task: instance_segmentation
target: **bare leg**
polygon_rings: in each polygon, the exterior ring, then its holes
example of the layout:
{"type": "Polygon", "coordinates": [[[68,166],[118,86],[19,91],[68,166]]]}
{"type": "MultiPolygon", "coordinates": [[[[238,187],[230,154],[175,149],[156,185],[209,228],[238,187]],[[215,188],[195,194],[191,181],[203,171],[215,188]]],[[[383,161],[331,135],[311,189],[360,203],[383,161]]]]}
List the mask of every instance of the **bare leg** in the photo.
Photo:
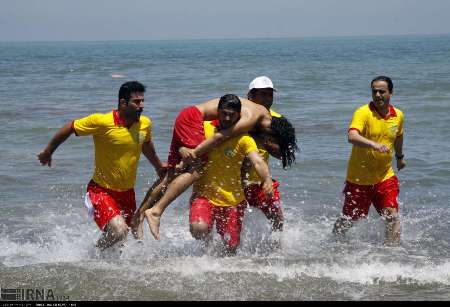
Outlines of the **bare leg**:
{"type": "Polygon", "coordinates": [[[353,222],[350,218],[341,216],[336,221],[334,225],[333,232],[333,234],[338,235],[343,235],[353,226],[353,222]]]}
{"type": "Polygon", "coordinates": [[[384,212],[382,216],[385,218],[385,245],[391,246],[395,246],[399,245],[400,241],[400,223],[397,210],[393,208],[389,208],[384,211],[384,212]]]}
{"type": "Polygon", "coordinates": [[[163,179],[158,179],[147,192],[145,197],[140,206],[140,207],[135,214],[133,218],[131,228],[133,236],[138,240],[142,240],[144,236],[143,229],[143,224],[145,216],[144,214],[145,210],[151,208],[162,196],[167,186],[168,180],[168,173],[163,179]]]}
{"type": "Polygon", "coordinates": [[[278,215],[273,219],[272,224],[272,231],[283,231],[283,229],[284,221],[282,217],[280,218],[278,215]]]}
{"type": "Polygon", "coordinates": [[[280,210],[270,210],[269,214],[267,217],[271,223],[272,227],[271,228],[272,233],[277,235],[273,236],[272,235],[271,247],[276,248],[281,248],[281,237],[279,234],[283,231],[284,219],[283,214],[281,210],[281,208],[278,209],[280,210]]]}
{"type": "Polygon", "coordinates": [[[271,210],[268,215],[266,215],[272,225],[272,230],[273,232],[278,231],[283,231],[284,219],[281,209],[278,211],[273,211],[271,210]]]}
{"type": "Polygon", "coordinates": [[[237,247],[233,247],[227,246],[225,249],[225,256],[232,257],[230,256],[235,256],[237,252],[237,247]]]}
{"type": "Polygon", "coordinates": [[[102,250],[104,250],[109,247],[110,247],[118,242],[122,241],[126,238],[128,231],[128,227],[124,219],[121,215],[117,215],[108,222],[103,233],[101,237],[98,241],[96,246],[102,250]]]}
{"type": "Polygon", "coordinates": [[[260,208],[265,215],[268,220],[270,221],[271,225],[272,232],[281,231],[283,230],[284,220],[283,213],[281,209],[282,208],[277,206],[280,206],[274,203],[271,203],[269,208],[268,209],[264,209],[258,206],[254,206],[258,208],[260,208]]]}
{"type": "Polygon", "coordinates": [[[202,221],[198,221],[191,224],[190,225],[190,231],[192,236],[197,240],[202,240],[206,242],[207,241],[211,239],[211,232],[206,223],[202,221]]]}
{"type": "Polygon", "coordinates": [[[150,231],[156,240],[160,239],[159,231],[160,221],[161,216],[170,203],[174,200],[180,195],[200,177],[199,171],[195,170],[191,172],[186,172],[179,175],[170,182],[164,194],[160,200],[151,208],[145,211],[145,215],[149,224],[150,231]]]}

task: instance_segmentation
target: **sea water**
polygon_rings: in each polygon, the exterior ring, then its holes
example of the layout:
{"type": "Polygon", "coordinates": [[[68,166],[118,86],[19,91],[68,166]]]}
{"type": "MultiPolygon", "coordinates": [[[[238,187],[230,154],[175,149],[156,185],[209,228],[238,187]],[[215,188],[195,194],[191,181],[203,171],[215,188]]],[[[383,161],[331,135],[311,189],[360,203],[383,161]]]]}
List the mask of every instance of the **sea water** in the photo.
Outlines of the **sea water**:
{"type": "MultiPolygon", "coordinates": [[[[450,36],[381,36],[376,37],[303,38],[293,39],[87,42],[0,42],[0,209],[0,284],[1,288],[50,289],[73,300],[450,300],[450,124],[450,36]],[[93,171],[93,146],[91,137],[70,137],[53,155],[52,167],[41,166],[36,156],[59,128],[69,121],[97,112],[106,113],[117,107],[117,91],[124,81],[138,80],[147,86],[144,114],[151,118],[153,139],[159,157],[166,161],[175,117],[182,108],[230,93],[246,97],[249,81],[260,75],[270,76],[276,88],[273,109],[285,115],[295,126],[300,149],[295,165],[284,171],[280,162],[272,158],[270,164],[273,177],[279,181],[286,226],[281,234],[272,234],[265,216],[257,209],[248,210],[244,220],[240,246],[235,257],[223,257],[220,253],[220,238],[214,234],[212,245],[205,247],[190,236],[188,224],[190,189],[172,203],[161,219],[161,241],[154,241],[145,224],[145,239],[138,243],[130,235],[125,245],[101,253],[94,246],[101,233],[83,206],[83,198],[93,171]],[[390,102],[405,113],[404,153],[407,167],[398,174],[400,185],[401,244],[397,247],[384,247],[384,222],[372,207],[368,217],[355,225],[343,240],[334,240],[331,230],[342,209],[342,192],[351,145],[347,141],[347,129],[354,110],[371,99],[370,82],[377,75],[389,75],[394,81],[394,94],[390,102]]],[[[136,192],[138,205],[157,176],[149,162],[142,156],[138,170],[136,192]]]]}

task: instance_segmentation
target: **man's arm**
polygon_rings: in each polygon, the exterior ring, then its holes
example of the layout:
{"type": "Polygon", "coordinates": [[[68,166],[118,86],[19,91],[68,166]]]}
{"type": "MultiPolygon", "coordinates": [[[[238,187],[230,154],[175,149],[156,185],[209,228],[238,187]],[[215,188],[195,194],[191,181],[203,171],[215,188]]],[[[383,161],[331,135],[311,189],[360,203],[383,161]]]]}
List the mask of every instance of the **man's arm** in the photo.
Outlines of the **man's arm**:
{"type": "Polygon", "coordinates": [[[167,169],[167,165],[162,163],[157,154],[154,145],[152,141],[151,140],[143,143],[142,148],[142,152],[144,155],[149,161],[155,169],[159,177],[163,177],[167,169]]]}
{"type": "Polygon", "coordinates": [[[71,134],[75,132],[73,126],[73,121],[72,121],[70,122],[69,122],[57,131],[44,150],[37,155],[38,158],[41,164],[44,165],[48,164],[49,168],[51,165],[52,155],[59,145],[61,145],[71,134]]]}
{"type": "Polygon", "coordinates": [[[253,165],[255,169],[257,174],[262,178],[262,187],[267,197],[272,197],[273,193],[273,184],[270,173],[268,165],[259,154],[258,151],[251,151],[247,156],[247,157],[251,162],[253,165]]]}
{"type": "Polygon", "coordinates": [[[405,167],[406,166],[406,162],[404,161],[403,148],[403,135],[400,135],[399,137],[398,135],[394,142],[395,157],[397,162],[397,168],[399,171],[405,167]]]}
{"type": "Polygon", "coordinates": [[[389,147],[383,144],[380,144],[366,138],[360,135],[358,130],[354,129],[350,129],[348,133],[348,142],[356,146],[362,147],[371,148],[382,153],[386,153],[390,151],[389,147]]]}
{"type": "Polygon", "coordinates": [[[260,120],[261,116],[256,116],[249,111],[243,113],[237,123],[231,127],[223,130],[221,130],[215,133],[214,136],[205,140],[195,148],[192,152],[193,157],[199,157],[208,152],[213,148],[227,139],[234,136],[244,133],[248,132],[256,126],[260,120]]]}
{"type": "Polygon", "coordinates": [[[244,189],[247,184],[248,186],[248,180],[252,165],[251,161],[246,157],[242,163],[241,170],[241,180],[242,188],[244,189]]]}

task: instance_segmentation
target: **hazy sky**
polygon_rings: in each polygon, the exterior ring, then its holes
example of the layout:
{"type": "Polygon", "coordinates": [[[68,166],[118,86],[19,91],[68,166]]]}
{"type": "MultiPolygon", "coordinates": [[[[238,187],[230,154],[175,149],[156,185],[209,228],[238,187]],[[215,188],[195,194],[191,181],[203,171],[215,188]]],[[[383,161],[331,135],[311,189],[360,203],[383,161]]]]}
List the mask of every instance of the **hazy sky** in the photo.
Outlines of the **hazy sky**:
{"type": "Polygon", "coordinates": [[[450,0],[271,0],[218,0],[89,0],[0,0],[0,41],[59,40],[132,40],[214,38],[249,38],[368,35],[401,34],[450,34],[450,0]]]}

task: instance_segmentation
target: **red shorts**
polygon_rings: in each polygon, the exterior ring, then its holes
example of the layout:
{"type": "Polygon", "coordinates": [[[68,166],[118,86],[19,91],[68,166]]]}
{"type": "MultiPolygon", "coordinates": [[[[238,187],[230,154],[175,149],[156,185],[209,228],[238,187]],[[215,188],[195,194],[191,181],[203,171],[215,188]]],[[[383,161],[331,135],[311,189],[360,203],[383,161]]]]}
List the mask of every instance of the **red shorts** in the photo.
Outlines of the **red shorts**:
{"type": "Polygon", "coordinates": [[[131,221],[136,208],[135,194],[134,189],[122,192],[114,191],[100,186],[91,180],[87,187],[87,195],[91,204],[94,209],[94,219],[100,229],[103,230],[110,220],[117,215],[122,215],[125,219],[128,226],[130,226],[131,221]]]}
{"type": "Polygon", "coordinates": [[[201,221],[207,223],[210,232],[215,221],[217,231],[221,236],[226,245],[231,248],[236,248],[240,243],[240,235],[242,227],[242,222],[247,204],[245,201],[236,206],[223,207],[215,206],[206,198],[202,197],[199,197],[194,199],[191,203],[189,220],[190,224],[201,221]]]}
{"type": "Polygon", "coordinates": [[[345,198],[343,210],[343,214],[353,220],[355,220],[368,215],[370,205],[373,204],[379,214],[381,215],[384,208],[394,208],[398,210],[398,204],[397,199],[399,192],[399,185],[397,177],[395,176],[374,185],[358,185],[347,181],[343,191],[345,198]]]}
{"type": "Polygon", "coordinates": [[[178,151],[180,147],[186,147],[192,149],[205,140],[203,121],[203,115],[197,107],[192,106],[183,109],[176,118],[173,130],[173,135],[168,158],[168,167],[173,167],[181,161],[181,157],[178,151]]]}
{"type": "Polygon", "coordinates": [[[273,195],[271,199],[267,199],[262,188],[260,184],[252,184],[244,188],[245,196],[249,206],[254,207],[261,209],[268,219],[275,219],[277,216],[281,221],[283,218],[283,213],[282,213],[280,197],[278,189],[279,185],[279,182],[273,180],[273,195]]]}

